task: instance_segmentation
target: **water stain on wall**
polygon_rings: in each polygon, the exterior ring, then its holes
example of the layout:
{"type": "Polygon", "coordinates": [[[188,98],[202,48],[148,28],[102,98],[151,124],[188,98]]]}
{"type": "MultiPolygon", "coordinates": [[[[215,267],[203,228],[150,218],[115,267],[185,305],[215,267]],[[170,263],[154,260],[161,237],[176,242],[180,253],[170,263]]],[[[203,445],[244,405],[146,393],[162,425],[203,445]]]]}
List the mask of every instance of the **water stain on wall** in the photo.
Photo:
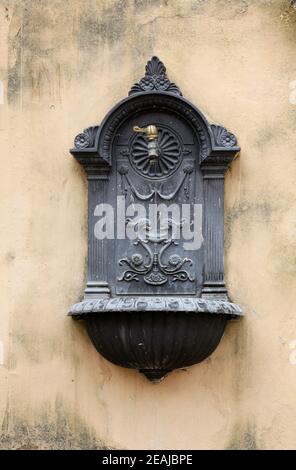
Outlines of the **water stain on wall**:
{"type": "Polygon", "coordinates": [[[248,424],[247,425],[237,424],[234,428],[228,444],[225,449],[228,450],[257,450],[260,448],[258,445],[256,433],[256,428],[254,424],[248,424]]]}
{"type": "Polygon", "coordinates": [[[94,430],[79,417],[67,410],[67,405],[57,398],[54,409],[50,404],[44,404],[41,410],[34,409],[34,424],[17,416],[17,412],[7,407],[2,423],[0,438],[0,449],[13,450],[36,450],[40,449],[45,450],[77,450],[81,449],[88,450],[97,450],[110,449],[97,436],[94,430]],[[56,416],[54,422],[52,416],[56,416]]]}

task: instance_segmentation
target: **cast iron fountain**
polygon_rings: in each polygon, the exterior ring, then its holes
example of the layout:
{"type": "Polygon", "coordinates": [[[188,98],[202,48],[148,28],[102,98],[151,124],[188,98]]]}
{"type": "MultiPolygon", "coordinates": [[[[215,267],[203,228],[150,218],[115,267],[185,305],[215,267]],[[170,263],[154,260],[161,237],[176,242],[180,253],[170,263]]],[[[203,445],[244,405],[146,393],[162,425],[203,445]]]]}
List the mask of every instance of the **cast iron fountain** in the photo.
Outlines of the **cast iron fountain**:
{"type": "Polygon", "coordinates": [[[75,146],[70,152],[84,168],[88,178],[88,278],[83,301],[72,306],[69,313],[72,318],[85,321],[89,336],[98,352],[111,362],[122,367],[137,369],[153,382],[159,381],[172,370],[190,366],[206,359],[218,346],[228,321],[242,316],[241,307],[229,301],[224,279],[224,239],[223,235],[224,215],[224,174],[240,150],[235,136],[221,126],[209,124],[199,109],[183,97],[179,88],[167,78],[165,66],[156,56],[147,63],[145,76],[131,88],[128,97],[116,105],[98,125],[87,128],[75,138],[75,146]]]}

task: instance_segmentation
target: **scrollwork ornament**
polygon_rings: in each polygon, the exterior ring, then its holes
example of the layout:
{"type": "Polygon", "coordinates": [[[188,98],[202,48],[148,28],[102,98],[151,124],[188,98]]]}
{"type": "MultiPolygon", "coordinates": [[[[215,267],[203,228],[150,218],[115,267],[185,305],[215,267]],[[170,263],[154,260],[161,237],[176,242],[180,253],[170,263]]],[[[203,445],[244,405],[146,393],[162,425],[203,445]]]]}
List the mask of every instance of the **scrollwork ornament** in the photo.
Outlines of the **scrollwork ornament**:
{"type": "MultiPolygon", "coordinates": [[[[185,264],[193,265],[193,261],[189,258],[185,257],[183,258],[179,255],[175,253],[171,254],[166,262],[163,259],[165,251],[172,245],[178,244],[172,237],[166,238],[165,236],[161,237],[160,233],[150,233],[151,228],[148,223],[146,238],[142,239],[140,235],[133,245],[140,245],[145,251],[148,256],[148,260],[144,264],[144,257],[138,252],[119,260],[119,266],[127,265],[127,269],[123,273],[117,280],[128,282],[135,281],[139,281],[139,276],[141,276],[146,284],[157,286],[164,284],[171,278],[172,282],[178,281],[183,282],[189,281],[193,283],[194,279],[189,272],[184,269],[185,264]],[[154,250],[149,247],[149,244],[153,244],[154,250]],[[158,245],[163,245],[160,249],[156,249],[158,245]]],[[[172,229],[173,222],[172,220],[169,225],[172,229]]],[[[139,225],[140,221],[135,224],[139,225]]]]}

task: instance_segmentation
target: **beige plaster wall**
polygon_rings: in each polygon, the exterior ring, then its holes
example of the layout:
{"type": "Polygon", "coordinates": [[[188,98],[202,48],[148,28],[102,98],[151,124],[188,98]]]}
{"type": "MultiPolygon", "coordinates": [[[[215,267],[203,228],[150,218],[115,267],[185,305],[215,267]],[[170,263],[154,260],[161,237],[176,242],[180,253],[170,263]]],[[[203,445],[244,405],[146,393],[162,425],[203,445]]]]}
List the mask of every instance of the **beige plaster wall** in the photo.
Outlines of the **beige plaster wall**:
{"type": "Polygon", "coordinates": [[[296,109],[289,83],[296,79],[296,13],[289,5],[289,0],[52,0],[0,0],[0,79],[3,85],[3,102],[0,106],[1,195],[0,340],[0,448],[112,448],[184,449],[263,448],[280,449],[296,447],[296,337],[295,287],[296,261],[296,206],[295,189],[296,167],[296,109]],[[165,62],[170,78],[180,86],[184,95],[198,106],[211,121],[224,125],[238,136],[243,151],[226,178],[226,276],[231,298],[245,308],[246,317],[242,322],[230,324],[220,346],[208,360],[185,371],[175,371],[159,385],[153,385],[136,372],[113,366],[98,355],[88,339],[83,326],[65,317],[68,307],[80,299],[85,285],[86,249],[86,181],[83,172],[68,152],[75,135],[84,128],[101,120],[110,107],[126,96],[131,85],[142,76],[146,61],[155,53],[165,62]]]}

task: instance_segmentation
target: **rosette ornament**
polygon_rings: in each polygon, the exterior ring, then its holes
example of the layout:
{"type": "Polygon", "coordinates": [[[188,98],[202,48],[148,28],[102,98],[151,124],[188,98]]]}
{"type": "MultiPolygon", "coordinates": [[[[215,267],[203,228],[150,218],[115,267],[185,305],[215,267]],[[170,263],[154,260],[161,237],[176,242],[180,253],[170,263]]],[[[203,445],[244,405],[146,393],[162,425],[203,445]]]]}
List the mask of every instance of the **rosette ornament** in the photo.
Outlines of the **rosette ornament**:
{"type": "Polygon", "coordinates": [[[131,151],[131,163],[137,172],[144,176],[152,178],[162,178],[171,175],[179,166],[181,162],[181,145],[177,136],[168,130],[158,126],[158,136],[157,140],[158,152],[158,157],[152,161],[149,155],[147,141],[147,136],[143,134],[138,134],[132,142],[131,151]]]}

